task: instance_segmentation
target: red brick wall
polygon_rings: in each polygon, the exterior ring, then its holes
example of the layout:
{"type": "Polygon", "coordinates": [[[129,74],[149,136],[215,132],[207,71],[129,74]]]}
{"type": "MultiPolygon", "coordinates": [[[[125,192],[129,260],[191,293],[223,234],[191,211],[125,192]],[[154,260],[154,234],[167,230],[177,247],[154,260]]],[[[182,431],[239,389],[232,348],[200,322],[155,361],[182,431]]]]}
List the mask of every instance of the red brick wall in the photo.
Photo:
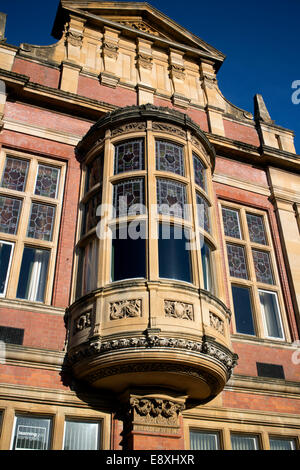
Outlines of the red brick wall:
{"type": "Polygon", "coordinates": [[[166,99],[160,98],[154,96],[154,105],[157,106],[167,107],[180,111],[180,112],[188,114],[194,122],[196,122],[202,130],[207,131],[208,131],[208,122],[206,113],[204,111],[193,109],[190,108],[185,110],[185,109],[174,106],[171,101],[166,99]]]}
{"type": "Polygon", "coordinates": [[[77,93],[79,95],[94,99],[118,106],[123,107],[137,104],[137,95],[136,91],[120,87],[113,88],[101,85],[99,81],[95,79],[83,76],[79,76],[78,87],[77,93]]]}
{"type": "Polygon", "coordinates": [[[259,139],[256,129],[252,127],[241,124],[236,122],[229,121],[225,119],[223,120],[225,135],[225,137],[230,138],[234,140],[240,141],[257,146],[261,145],[259,139]]]}
{"type": "Polygon", "coordinates": [[[4,308],[0,308],[0,325],[24,329],[24,338],[23,345],[28,347],[39,348],[62,351],[64,344],[66,330],[64,324],[63,316],[51,314],[31,312],[26,310],[20,310],[4,308]]]}
{"type": "Polygon", "coordinates": [[[299,415],[300,411],[299,400],[290,398],[283,398],[275,396],[270,395],[266,397],[265,395],[252,394],[248,393],[241,393],[225,391],[222,395],[223,399],[223,406],[226,408],[232,408],[248,410],[252,410],[269,412],[276,413],[288,413],[295,414],[299,415]]]}
{"type": "Polygon", "coordinates": [[[13,65],[12,72],[18,73],[29,76],[30,81],[43,85],[54,88],[58,88],[60,79],[60,72],[59,68],[55,68],[46,66],[27,60],[16,57],[13,65]]]}
{"type": "Polygon", "coordinates": [[[58,371],[48,370],[35,368],[5,365],[0,364],[0,379],[2,384],[11,384],[54,389],[67,390],[69,389],[63,385],[61,378],[58,371]]]}

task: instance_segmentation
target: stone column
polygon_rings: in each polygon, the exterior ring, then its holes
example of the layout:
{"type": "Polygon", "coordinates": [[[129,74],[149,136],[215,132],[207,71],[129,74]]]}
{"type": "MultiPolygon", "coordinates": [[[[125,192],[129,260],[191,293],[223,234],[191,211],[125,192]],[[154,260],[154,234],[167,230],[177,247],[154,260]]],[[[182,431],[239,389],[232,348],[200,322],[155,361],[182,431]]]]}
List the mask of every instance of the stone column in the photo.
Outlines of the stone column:
{"type": "Polygon", "coordinates": [[[124,404],[124,428],[123,432],[124,446],[124,450],[161,450],[165,449],[180,450],[184,450],[184,444],[182,420],[181,414],[185,407],[185,403],[186,397],[170,394],[144,393],[141,391],[134,392],[128,391],[121,399],[124,404]]]}

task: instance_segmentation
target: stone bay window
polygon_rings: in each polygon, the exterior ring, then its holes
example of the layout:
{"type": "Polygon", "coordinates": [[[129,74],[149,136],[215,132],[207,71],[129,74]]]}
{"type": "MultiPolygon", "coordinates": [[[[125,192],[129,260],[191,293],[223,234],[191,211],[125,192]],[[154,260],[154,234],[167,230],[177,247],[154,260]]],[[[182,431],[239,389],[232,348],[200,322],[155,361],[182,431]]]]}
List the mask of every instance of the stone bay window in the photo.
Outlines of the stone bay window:
{"type": "Polygon", "coordinates": [[[147,400],[154,406],[154,400],[161,400],[163,406],[174,407],[172,426],[178,426],[178,413],[191,403],[203,403],[212,399],[223,389],[236,362],[236,357],[231,348],[229,328],[230,312],[223,303],[223,290],[219,268],[220,249],[216,236],[215,208],[212,203],[212,175],[214,168],[215,152],[202,131],[187,115],[165,108],[156,108],[151,104],[120,109],[105,116],[96,123],[77,146],[77,156],[82,166],[82,180],[79,221],[74,269],[73,302],[68,310],[68,360],[74,376],[87,382],[91,385],[115,393],[133,406],[139,417],[140,400],[147,400]],[[161,391],[160,397],[151,395],[153,387],[161,391]]]}

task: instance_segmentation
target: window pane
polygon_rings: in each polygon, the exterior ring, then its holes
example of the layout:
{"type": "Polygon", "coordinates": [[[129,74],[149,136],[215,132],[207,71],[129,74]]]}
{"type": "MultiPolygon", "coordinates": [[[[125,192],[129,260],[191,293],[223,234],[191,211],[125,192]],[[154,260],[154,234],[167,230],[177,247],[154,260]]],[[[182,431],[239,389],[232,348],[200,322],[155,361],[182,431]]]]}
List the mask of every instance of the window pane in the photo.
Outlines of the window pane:
{"type": "Polygon", "coordinates": [[[258,440],[257,436],[251,436],[234,434],[232,436],[231,434],[231,439],[232,449],[235,450],[258,450],[258,440]]]}
{"type": "Polygon", "coordinates": [[[280,316],[277,297],[276,293],[265,291],[259,291],[259,295],[262,314],[263,314],[265,321],[267,333],[267,336],[277,338],[284,338],[283,333],[280,316]]]}
{"type": "Polygon", "coordinates": [[[66,421],[65,426],[64,450],[99,450],[99,423],[86,422],[66,421]]]}
{"type": "Polygon", "coordinates": [[[13,244],[9,244],[2,241],[0,241],[0,294],[1,296],[5,295],[7,282],[9,273],[11,258],[13,250],[13,244]]]}
{"type": "Polygon", "coordinates": [[[260,251],[252,249],[254,264],[257,281],[269,284],[274,284],[271,266],[270,257],[268,252],[260,251]]]}
{"type": "Polygon", "coordinates": [[[18,416],[16,420],[13,445],[13,450],[45,450],[49,449],[50,445],[50,433],[51,421],[50,419],[31,417],[24,417],[18,416]]]}
{"type": "Polygon", "coordinates": [[[183,147],[178,145],[164,141],[156,141],[156,169],[160,171],[166,171],[174,173],[180,175],[184,176],[183,147]]]}
{"type": "Polygon", "coordinates": [[[27,174],[29,165],[27,161],[10,157],[7,157],[4,171],[1,184],[2,187],[14,190],[20,191],[24,191],[26,183],[27,174]]]}
{"type": "Polygon", "coordinates": [[[86,175],[85,192],[87,192],[97,184],[101,182],[102,182],[103,170],[103,162],[104,156],[103,151],[99,156],[94,159],[91,163],[87,165],[86,175]]]}
{"type": "Polygon", "coordinates": [[[196,195],[196,199],[198,215],[198,222],[200,227],[209,232],[210,230],[210,218],[209,207],[208,203],[205,198],[204,198],[197,193],[196,195]]]}
{"type": "Polygon", "coordinates": [[[116,217],[120,217],[132,214],[133,215],[140,214],[145,212],[144,203],[144,182],[143,178],[135,178],[137,179],[126,180],[118,183],[114,185],[114,190],[113,201],[114,209],[116,213],[116,217]]]}
{"type": "Polygon", "coordinates": [[[16,234],[18,226],[19,217],[22,204],[20,200],[8,197],[0,196],[0,231],[4,233],[12,234],[16,234]]]}
{"type": "Polygon", "coordinates": [[[189,216],[186,212],[186,188],[184,184],[170,180],[160,179],[160,177],[157,181],[157,195],[158,213],[172,216],[182,218],[189,216]]]}
{"type": "Polygon", "coordinates": [[[140,139],[121,143],[123,144],[116,145],[115,150],[115,174],[127,171],[144,170],[144,143],[142,139],[140,139]]]}
{"type": "Polygon", "coordinates": [[[192,282],[191,269],[190,252],[187,248],[189,241],[186,237],[183,227],[164,224],[159,224],[159,239],[158,243],[159,253],[159,276],[162,278],[176,279],[188,282],[192,282]]]}
{"type": "Polygon", "coordinates": [[[102,199],[102,187],[100,187],[98,191],[94,194],[92,195],[84,206],[83,214],[82,229],[82,234],[86,233],[87,232],[93,228],[97,226],[97,225],[100,220],[100,216],[96,216],[97,208],[101,205],[102,199]]]}
{"type": "Polygon", "coordinates": [[[194,175],[195,183],[201,187],[202,189],[206,190],[205,168],[200,159],[194,154],[193,155],[194,175]]]}
{"type": "Polygon", "coordinates": [[[286,450],[295,450],[296,448],[294,439],[280,438],[270,438],[270,450],[279,450],[277,451],[286,450]]]}
{"type": "Polygon", "coordinates": [[[228,263],[229,263],[230,276],[244,279],[248,279],[248,275],[245,257],[244,247],[236,245],[227,244],[228,263]]]}
{"type": "MultiPolygon", "coordinates": [[[[113,232],[112,249],[112,281],[116,281],[124,279],[139,278],[146,278],[146,240],[145,242],[146,234],[146,224],[142,222],[137,222],[136,227],[136,238],[134,238],[126,225],[119,227],[113,232]]],[[[133,227],[132,223],[129,227],[133,227]]]]}
{"type": "Polygon", "coordinates": [[[26,299],[32,301],[36,301],[43,302],[45,290],[50,252],[46,250],[25,247],[24,249],[18,285],[17,294],[17,298],[26,299]]]}
{"type": "Polygon", "coordinates": [[[222,212],[224,229],[225,235],[228,236],[235,238],[241,239],[241,232],[240,228],[239,215],[238,211],[226,208],[222,208],[222,212]]]}
{"type": "Polygon", "coordinates": [[[212,285],[212,281],[211,260],[211,250],[207,243],[203,243],[201,250],[202,268],[204,284],[204,289],[205,289],[212,292],[213,290],[212,285]]]}
{"type": "Polygon", "coordinates": [[[30,218],[27,232],[27,236],[31,238],[35,238],[41,240],[51,241],[54,222],[55,212],[55,207],[36,203],[32,203],[30,218]]]}
{"type": "Polygon", "coordinates": [[[255,335],[252,312],[252,307],[251,300],[250,289],[244,287],[232,285],[232,292],[233,298],[236,327],[236,332],[243,334],[255,335]]]}
{"type": "Polygon", "coordinates": [[[83,270],[82,289],[82,293],[83,295],[96,289],[97,285],[98,269],[98,245],[99,247],[98,239],[95,239],[86,246],[84,250],[83,270]]]}
{"type": "Polygon", "coordinates": [[[219,445],[219,436],[217,432],[191,432],[190,435],[191,450],[217,450],[220,448],[219,445]]]}
{"type": "Polygon", "coordinates": [[[249,232],[249,234],[251,242],[259,243],[262,244],[266,245],[266,238],[263,217],[258,215],[247,213],[247,221],[249,232]]]}
{"type": "Polygon", "coordinates": [[[35,188],[35,194],[38,195],[53,198],[57,198],[57,193],[60,171],[58,168],[53,167],[44,165],[38,165],[38,171],[35,188]]]}

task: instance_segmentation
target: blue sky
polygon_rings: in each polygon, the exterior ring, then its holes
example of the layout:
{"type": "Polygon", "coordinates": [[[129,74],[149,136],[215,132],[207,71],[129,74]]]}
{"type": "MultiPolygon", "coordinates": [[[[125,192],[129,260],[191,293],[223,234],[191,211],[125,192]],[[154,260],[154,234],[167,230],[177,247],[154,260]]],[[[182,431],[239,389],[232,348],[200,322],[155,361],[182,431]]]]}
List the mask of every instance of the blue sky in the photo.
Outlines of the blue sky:
{"type": "MultiPolygon", "coordinates": [[[[300,8],[300,0],[252,0],[246,3],[236,0],[215,0],[210,2],[201,0],[151,0],[149,3],[181,25],[225,54],[226,58],[218,74],[219,85],[224,96],[237,106],[253,113],[253,98],[256,93],[262,94],[272,119],[279,125],[295,131],[296,152],[300,154],[300,104],[292,104],[292,83],[300,78],[299,34],[300,8]]],[[[7,43],[18,45],[22,42],[43,45],[54,43],[51,32],[59,0],[0,0],[0,11],[8,14],[6,33],[7,43]]]]}

